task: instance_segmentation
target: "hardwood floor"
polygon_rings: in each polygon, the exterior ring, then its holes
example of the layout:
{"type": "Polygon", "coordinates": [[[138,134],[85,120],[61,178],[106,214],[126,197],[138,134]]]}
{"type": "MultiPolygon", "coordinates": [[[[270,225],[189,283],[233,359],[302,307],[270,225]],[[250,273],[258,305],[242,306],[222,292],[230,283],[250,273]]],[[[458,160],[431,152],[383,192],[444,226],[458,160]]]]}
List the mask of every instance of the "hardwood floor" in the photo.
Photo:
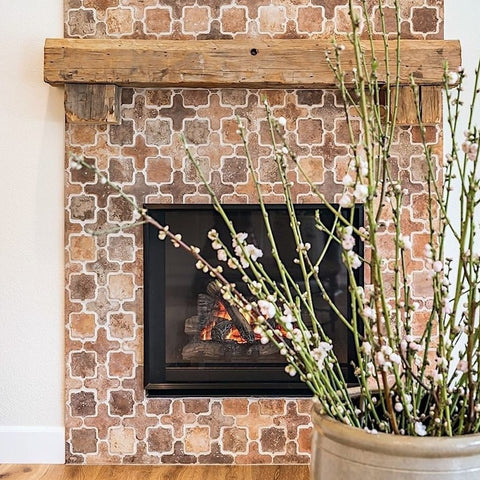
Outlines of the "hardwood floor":
{"type": "Polygon", "coordinates": [[[309,470],[307,465],[274,465],[262,466],[258,465],[238,466],[224,466],[220,465],[200,466],[181,466],[173,465],[151,466],[132,466],[116,465],[88,466],[66,465],[0,465],[0,480],[148,480],[309,480],[309,470]]]}

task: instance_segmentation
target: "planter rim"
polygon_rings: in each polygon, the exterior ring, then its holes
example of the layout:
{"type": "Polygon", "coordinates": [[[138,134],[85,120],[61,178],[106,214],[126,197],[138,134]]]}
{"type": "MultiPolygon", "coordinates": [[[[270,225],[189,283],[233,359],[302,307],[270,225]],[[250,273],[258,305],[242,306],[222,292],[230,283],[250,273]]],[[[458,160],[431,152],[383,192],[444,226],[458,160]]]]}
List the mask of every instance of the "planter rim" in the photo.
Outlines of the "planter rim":
{"type": "Polygon", "coordinates": [[[333,441],[354,447],[360,447],[364,450],[396,456],[410,456],[427,458],[452,457],[466,457],[480,454],[480,434],[472,434],[449,437],[425,437],[407,436],[382,433],[373,434],[361,429],[347,425],[320,413],[320,407],[319,403],[314,403],[312,411],[313,423],[319,434],[333,441]]]}

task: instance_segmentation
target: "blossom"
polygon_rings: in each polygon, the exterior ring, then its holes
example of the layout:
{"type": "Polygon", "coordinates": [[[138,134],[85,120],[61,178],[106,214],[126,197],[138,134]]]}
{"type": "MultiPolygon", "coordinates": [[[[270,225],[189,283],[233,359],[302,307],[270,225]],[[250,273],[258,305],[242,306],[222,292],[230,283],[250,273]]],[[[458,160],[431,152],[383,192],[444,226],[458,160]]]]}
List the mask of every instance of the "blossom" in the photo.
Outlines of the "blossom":
{"type": "Polygon", "coordinates": [[[286,119],[284,119],[286,118],[282,116],[278,118],[277,121],[280,126],[285,127],[287,123],[286,119]]]}
{"type": "Polygon", "coordinates": [[[414,429],[415,429],[415,433],[419,436],[424,436],[427,434],[427,430],[425,425],[421,422],[415,422],[414,429]]]}
{"type": "Polygon", "coordinates": [[[362,203],[366,201],[368,194],[368,186],[366,185],[361,184],[357,184],[353,193],[353,194],[357,201],[362,203]]]}
{"type": "Polygon", "coordinates": [[[353,206],[354,204],[354,202],[352,194],[348,192],[344,192],[341,198],[340,197],[339,205],[343,208],[348,208],[353,206]]]}
{"type": "Polygon", "coordinates": [[[348,234],[344,236],[342,240],[342,248],[344,248],[344,250],[352,250],[355,245],[355,239],[353,236],[353,235],[348,234]]]}
{"type": "Polygon", "coordinates": [[[403,250],[408,250],[412,248],[412,243],[410,237],[407,235],[400,235],[399,240],[399,244],[400,248],[405,249],[403,250]]]}
{"type": "Polygon", "coordinates": [[[466,373],[468,370],[468,362],[465,360],[460,360],[457,365],[456,370],[457,372],[462,373],[466,373]]]}
{"type": "Polygon", "coordinates": [[[296,375],[296,371],[294,367],[291,365],[287,365],[285,368],[285,372],[292,376],[292,377],[296,375]]]}
{"type": "Polygon", "coordinates": [[[358,268],[362,265],[362,261],[361,261],[359,256],[352,250],[346,251],[347,259],[353,269],[357,269],[358,268]]]}
{"type": "Polygon", "coordinates": [[[342,184],[347,187],[353,187],[355,183],[352,177],[348,173],[343,177],[342,182],[342,184]]]}
{"type": "Polygon", "coordinates": [[[225,250],[224,249],[220,249],[218,250],[217,251],[217,257],[219,261],[226,261],[227,259],[227,254],[225,250]]]}
{"type": "Polygon", "coordinates": [[[322,367],[325,359],[328,355],[328,353],[333,347],[330,343],[321,341],[318,346],[318,347],[312,350],[312,357],[316,360],[319,367],[322,367]]]}
{"type": "Polygon", "coordinates": [[[434,272],[438,273],[442,271],[443,269],[443,264],[440,260],[436,260],[438,261],[433,262],[432,268],[434,272]]]}
{"type": "Polygon", "coordinates": [[[265,318],[269,319],[274,317],[276,312],[276,310],[275,305],[270,302],[266,300],[258,300],[258,305],[260,312],[265,318]]]}

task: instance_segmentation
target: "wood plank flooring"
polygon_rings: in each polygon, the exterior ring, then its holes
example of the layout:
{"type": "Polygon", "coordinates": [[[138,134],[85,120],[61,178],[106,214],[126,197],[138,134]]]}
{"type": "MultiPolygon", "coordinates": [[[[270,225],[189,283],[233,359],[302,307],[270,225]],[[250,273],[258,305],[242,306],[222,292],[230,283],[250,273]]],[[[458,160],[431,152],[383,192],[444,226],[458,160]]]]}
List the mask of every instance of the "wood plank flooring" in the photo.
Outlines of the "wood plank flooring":
{"type": "Polygon", "coordinates": [[[307,465],[272,465],[262,466],[258,465],[236,466],[211,465],[207,466],[181,466],[173,465],[149,466],[103,465],[99,466],[57,465],[0,465],[0,480],[148,480],[309,480],[309,469],[307,465]]]}

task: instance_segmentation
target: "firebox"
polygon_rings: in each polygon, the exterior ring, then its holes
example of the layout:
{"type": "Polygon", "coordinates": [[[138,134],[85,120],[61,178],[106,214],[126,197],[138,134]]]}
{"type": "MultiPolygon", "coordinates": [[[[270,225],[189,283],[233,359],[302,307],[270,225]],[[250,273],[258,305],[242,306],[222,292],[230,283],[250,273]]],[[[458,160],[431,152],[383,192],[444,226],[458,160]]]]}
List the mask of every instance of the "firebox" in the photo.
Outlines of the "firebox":
{"type": "MultiPolygon", "coordinates": [[[[194,258],[170,242],[158,240],[158,231],[147,223],[144,228],[144,260],[145,388],[149,396],[207,396],[218,395],[293,396],[310,395],[300,380],[285,373],[285,360],[271,343],[263,344],[255,333],[251,321],[223,300],[210,276],[196,269],[194,258]]],[[[211,205],[146,204],[149,214],[173,232],[182,234],[182,239],[189,245],[198,246],[205,258],[213,264],[219,263],[206,234],[214,227],[225,243],[231,244],[230,235],[220,216],[211,205]]],[[[238,232],[248,233],[248,241],[263,251],[262,263],[273,279],[278,279],[278,272],[270,248],[259,205],[225,205],[224,207],[238,232]]],[[[354,381],[352,366],[353,340],[344,325],[338,321],[318,290],[313,289],[316,313],[328,335],[334,340],[335,352],[349,381],[354,381]]],[[[320,277],[337,306],[345,315],[349,315],[350,306],[348,277],[342,262],[340,247],[331,241],[319,273],[320,277]]],[[[300,283],[302,279],[298,267],[294,262],[295,246],[285,205],[267,205],[270,222],[280,255],[292,276],[300,283]]],[[[327,240],[327,234],[316,228],[315,216],[317,211],[326,226],[333,226],[334,216],[324,205],[300,204],[295,207],[304,240],[312,245],[310,252],[313,256],[321,251],[327,240]]],[[[225,267],[225,276],[241,289],[242,281],[239,272],[225,267]]],[[[355,223],[360,226],[363,219],[362,206],[354,206],[355,223]]],[[[359,279],[363,278],[362,272],[358,271],[359,279]]]]}

